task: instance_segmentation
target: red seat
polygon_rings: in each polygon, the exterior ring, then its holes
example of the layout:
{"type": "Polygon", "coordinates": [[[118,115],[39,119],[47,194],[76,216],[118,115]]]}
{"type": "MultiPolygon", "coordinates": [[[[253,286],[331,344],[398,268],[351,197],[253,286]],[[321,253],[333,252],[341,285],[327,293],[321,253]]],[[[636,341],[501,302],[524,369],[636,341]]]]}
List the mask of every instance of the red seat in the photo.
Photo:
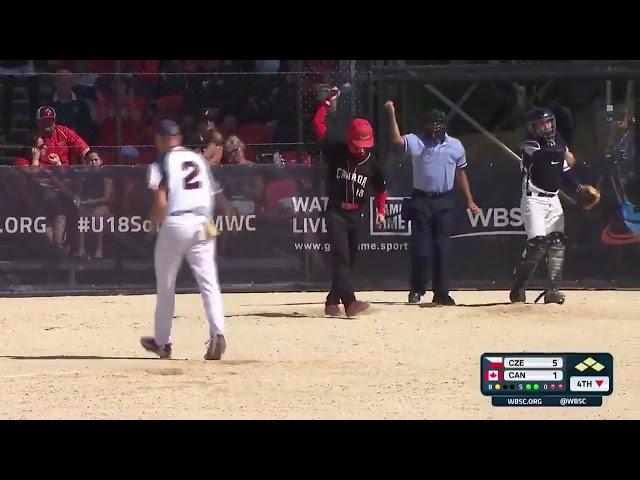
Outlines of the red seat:
{"type": "Polygon", "coordinates": [[[266,124],[260,123],[252,123],[241,126],[237,131],[237,136],[246,144],[260,144],[271,143],[274,133],[273,128],[266,124]]]}
{"type": "Polygon", "coordinates": [[[156,100],[157,112],[157,116],[162,119],[169,118],[175,121],[180,121],[187,113],[187,106],[182,95],[170,95],[159,98],[156,100]]]}
{"type": "MultiPolygon", "coordinates": [[[[139,144],[139,136],[140,128],[138,124],[131,119],[121,118],[121,138],[120,145],[135,145],[139,144]]],[[[102,146],[116,146],[116,121],[114,117],[109,117],[100,124],[99,143],[102,146]]]]}
{"type": "Polygon", "coordinates": [[[142,147],[138,149],[140,154],[137,164],[140,165],[147,165],[152,164],[156,161],[158,157],[158,153],[155,147],[142,147]]]}
{"type": "Polygon", "coordinates": [[[266,201],[265,210],[265,214],[272,216],[287,215],[287,213],[282,211],[282,206],[280,203],[281,200],[298,196],[298,190],[296,182],[293,178],[285,178],[273,181],[267,183],[264,190],[266,201]]]}
{"type": "Polygon", "coordinates": [[[102,160],[102,164],[107,166],[116,164],[116,153],[115,148],[110,148],[108,149],[103,149],[100,156],[102,160]]]}

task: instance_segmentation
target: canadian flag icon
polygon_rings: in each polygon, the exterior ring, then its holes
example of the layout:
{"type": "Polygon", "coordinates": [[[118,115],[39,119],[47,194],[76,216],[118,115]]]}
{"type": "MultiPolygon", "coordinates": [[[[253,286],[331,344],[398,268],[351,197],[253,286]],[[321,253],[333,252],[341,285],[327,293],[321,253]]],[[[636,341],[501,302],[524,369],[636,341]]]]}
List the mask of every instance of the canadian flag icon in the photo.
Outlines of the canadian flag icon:
{"type": "Polygon", "coordinates": [[[502,372],[501,370],[497,370],[489,369],[485,371],[485,380],[488,381],[500,381],[503,379],[502,372]]]}

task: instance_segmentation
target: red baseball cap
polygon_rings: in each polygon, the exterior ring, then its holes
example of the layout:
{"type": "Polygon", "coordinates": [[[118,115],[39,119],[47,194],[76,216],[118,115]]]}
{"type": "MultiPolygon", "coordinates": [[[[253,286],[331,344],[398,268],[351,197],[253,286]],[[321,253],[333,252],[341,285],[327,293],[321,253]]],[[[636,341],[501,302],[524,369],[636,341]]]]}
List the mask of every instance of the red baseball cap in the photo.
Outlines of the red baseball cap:
{"type": "Polygon", "coordinates": [[[371,148],[374,144],[374,138],[372,126],[366,119],[357,118],[352,121],[347,130],[347,141],[358,148],[371,148]]]}
{"type": "Polygon", "coordinates": [[[53,107],[49,106],[42,106],[37,110],[36,114],[36,118],[37,120],[46,119],[55,119],[56,117],[56,113],[53,107]]]}

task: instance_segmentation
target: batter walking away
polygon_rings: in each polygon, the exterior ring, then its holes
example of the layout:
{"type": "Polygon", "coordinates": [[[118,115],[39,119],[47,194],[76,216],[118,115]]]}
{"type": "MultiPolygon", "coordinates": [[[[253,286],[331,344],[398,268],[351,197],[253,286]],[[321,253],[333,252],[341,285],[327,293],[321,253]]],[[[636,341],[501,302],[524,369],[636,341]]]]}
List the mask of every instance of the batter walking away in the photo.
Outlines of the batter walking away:
{"type": "Polygon", "coordinates": [[[391,140],[393,144],[404,149],[411,157],[413,170],[413,191],[410,200],[404,203],[402,210],[403,217],[412,224],[410,248],[411,264],[409,303],[419,303],[426,290],[429,278],[429,265],[432,269],[433,304],[455,306],[455,302],[449,295],[453,251],[451,237],[455,224],[454,208],[455,202],[453,189],[456,181],[465,196],[468,208],[474,213],[480,213],[480,208],[475,204],[470,188],[466,172],[467,162],[464,147],[459,140],[447,134],[445,113],[438,110],[429,111],[424,120],[424,130],[421,135],[409,134],[402,136],[397,123],[393,101],[387,101],[385,104],[391,128],[391,140]]]}
{"type": "Polygon", "coordinates": [[[214,203],[213,195],[221,191],[211,174],[209,167],[203,157],[182,147],[182,137],[178,125],[170,120],[163,120],[157,127],[155,139],[157,148],[161,155],[158,161],[150,166],[148,186],[153,192],[153,206],[151,216],[152,232],[161,224],[155,246],[154,259],[157,289],[157,301],[155,315],[155,332],[153,337],[142,337],[140,341],[145,350],[155,353],[161,358],[170,358],[172,350],[172,341],[170,336],[175,304],[175,290],[176,278],[184,257],[191,267],[200,290],[209,327],[210,339],[204,358],[208,360],[219,360],[225,351],[224,318],[215,257],[215,238],[217,234],[212,219],[214,203]]]}
{"type": "Polygon", "coordinates": [[[373,129],[368,121],[358,118],[352,120],[346,131],[346,141],[329,142],[326,138],[327,129],[325,119],[331,106],[331,102],[337,98],[338,90],[333,88],[329,98],[320,105],[313,119],[313,129],[321,145],[323,156],[328,168],[327,186],[328,190],[328,200],[325,216],[326,226],[331,249],[331,262],[332,284],[325,305],[325,315],[340,315],[340,303],[344,304],[346,316],[354,316],[366,310],[370,305],[366,302],[356,300],[351,274],[356,258],[358,242],[357,233],[358,223],[363,216],[362,206],[370,196],[370,189],[374,192],[377,212],[376,221],[379,226],[384,225],[386,196],[385,178],[382,166],[370,150],[374,145],[373,129]]]}
{"type": "Polygon", "coordinates": [[[548,286],[544,293],[544,303],[563,304],[566,296],[560,291],[565,253],[564,214],[558,195],[562,183],[585,198],[585,208],[591,208],[599,200],[600,194],[593,186],[580,184],[569,170],[577,163],[562,137],[556,133],[556,121],[552,112],[543,108],[535,108],[526,115],[527,138],[522,147],[522,186],[521,209],[527,240],[526,248],[516,269],[514,283],[510,293],[510,299],[512,303],[526,302],[525,284],[531,279],[539,262],[546,258],[547,264],[548,286]]]}

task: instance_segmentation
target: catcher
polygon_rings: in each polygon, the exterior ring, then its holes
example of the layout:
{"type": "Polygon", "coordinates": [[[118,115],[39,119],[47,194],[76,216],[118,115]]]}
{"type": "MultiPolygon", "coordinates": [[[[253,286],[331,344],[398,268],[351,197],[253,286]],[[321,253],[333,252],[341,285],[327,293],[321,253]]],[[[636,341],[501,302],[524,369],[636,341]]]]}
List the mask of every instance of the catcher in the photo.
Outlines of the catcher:
{"type": "Polygon", "coordinates": [[[510,293],[511,303],[526,302],[525,285],[532,277],[539,262],[546,258],[547,263],[548,287],[543,294],[545,303],[564,304],[565,296],[560,290],[565,252],[564,213],[558,195],[561,185],[580,196],[584,209],[591,209],[600,199],[600,192],[592,186],[580,184],[570,170],[577,162],[563,139],[556,132],[556,120],[552,112],[543,108],[536,108],[528,113],[526,117],[527,138],[522,147],[522,187],[521,210],[527,238],[526,248],[516,269],[514,283],[510,293]]]}

